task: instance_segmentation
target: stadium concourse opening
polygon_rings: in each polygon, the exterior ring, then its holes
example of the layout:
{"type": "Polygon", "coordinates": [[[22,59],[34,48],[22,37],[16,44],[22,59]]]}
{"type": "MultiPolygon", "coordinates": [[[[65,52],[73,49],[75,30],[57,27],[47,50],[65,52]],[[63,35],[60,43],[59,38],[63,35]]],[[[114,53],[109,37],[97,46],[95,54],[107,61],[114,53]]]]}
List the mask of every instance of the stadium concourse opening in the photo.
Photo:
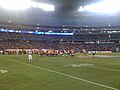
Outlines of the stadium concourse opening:
{"type": "Polygon", "coordinates": [[[0,0],[0,90],[120,90],[120,0],[59,0],[0,0]]]}

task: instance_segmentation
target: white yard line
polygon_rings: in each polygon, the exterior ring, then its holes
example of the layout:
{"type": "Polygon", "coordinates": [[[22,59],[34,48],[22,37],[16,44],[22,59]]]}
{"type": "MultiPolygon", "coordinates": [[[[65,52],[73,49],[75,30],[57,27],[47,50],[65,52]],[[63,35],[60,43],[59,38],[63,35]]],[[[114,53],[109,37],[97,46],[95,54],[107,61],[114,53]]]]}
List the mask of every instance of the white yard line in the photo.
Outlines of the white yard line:
{"type": "MultiPolygon", "coordinates": [[[[104,62],[106,63],[100,62],[98,62],[90,60],[91,61],[86,61],[86,63],[90,63],[89,62],[94,64],[95,63],[99,64],[112,65],[120,65],[120,63],[108,63],[104,62]]],[[[84,61],[85,63],[85,60],[81,60],[79,61],[84,61]]]]}
{"type": "Polygon", "coordinates": [[[9,71],[5,70],[0,70],[1,73],[7,73],[9,71]]]}
{"type": "Polygon", "coordinates": [[[31,66],[32,67],[41,69],[47,71],[58,74],[64,76],[78,80],[88,83],[98,86],[106,88],[113,90],[119,90],[119,89],[105,85],[94,82],[80,78],[70,75],[56,71],[45,68],[33,65],[26,63],[18,61],[11,59],[10,58],[11,61],[19,63],[24,65],[31,66]]]}
{"type": "Polygon", "coordinates": [[[112,71],[120,72],[120,70],[116,69],[112,69],[99,67],[90,67],[92,68],[99,69],[103,70],[112,71]]]}

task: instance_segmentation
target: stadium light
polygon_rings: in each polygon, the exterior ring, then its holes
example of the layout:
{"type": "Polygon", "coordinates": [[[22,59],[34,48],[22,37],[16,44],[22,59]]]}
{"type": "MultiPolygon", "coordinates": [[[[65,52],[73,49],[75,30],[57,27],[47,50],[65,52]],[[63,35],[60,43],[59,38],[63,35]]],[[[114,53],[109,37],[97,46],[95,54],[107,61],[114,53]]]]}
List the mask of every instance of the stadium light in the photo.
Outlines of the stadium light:
{"type": "Polygon", "coordinates": [[[82,11],[80,12],[85,11],[84,7],[82,6],[80,6],[79,11],[82,11]]]}
{"type": "Polygon", "coordinates": [[[9,20],[8,22],[11,23],[13,21],[9,20]]]}
{"type": "Polygon", "coordinates": [[[36,8],[40,8],[44,10],[45,11],[54,11],[55,9],[54,5],[47,4],[43,3],[39,3],[33,2],[31,3],[31,7],[36,8]]]}
{"type": "MultiPolygon", "coordinates": [[[[84,9],[85,11],[89,11],[99,13],[115,13],[120,11],[120,0],[102,0],[102,1],[97,3],[85,6],[83,6],[85,7],[81,9],[84,9]]],[[[80,12],[81,8],[81,6],[79,9],[80,12]]]]}
{"type": "Polygon", "coordinates": [[[0,6],[6,9],[13,10],[22,10],[27,9],[32,7],[35,8],[40,8],[44,10],[45,11],[54,11],[55,9],[54,5],[47,4],[41,3],[37,3],[30,0],[0,0],[0,6]]]}
{"type": "Polygon", "coordinates": [[[38,3],[38,8],[40,8],[44,10],[45,11],[54,11],[54,5],[51,5],[42,3],[38,3]]]}
{"type": "Polygon", "coordinates": [[[29,0],[0,0],[0,6],[6,9],[13,10],[21,10],[26,9],[31,7],[31,1],[29,0]]]}

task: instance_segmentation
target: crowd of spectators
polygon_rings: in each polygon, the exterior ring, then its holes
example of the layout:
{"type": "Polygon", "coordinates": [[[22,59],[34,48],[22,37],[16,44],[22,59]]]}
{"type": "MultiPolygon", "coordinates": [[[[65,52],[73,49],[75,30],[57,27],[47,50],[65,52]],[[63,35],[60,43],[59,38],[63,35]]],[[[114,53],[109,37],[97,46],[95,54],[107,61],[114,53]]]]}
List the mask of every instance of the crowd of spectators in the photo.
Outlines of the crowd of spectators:
{"type": "Polygon", "coordinates": [[[57,36],[41,35],[27,34],[11,33],[0,33],[0,50],[11,49],[48,49],[63,50],[69,50],[73,49],[78,52],[81,52],[82,49],[86,49],[86,51],[90,51],[94,50],[99,51],[114,51],[115,49],[115,45],[113,44],[89,44],[81,43],[77,43],[72,40],[74,40],[73,36],[57,36]]]}

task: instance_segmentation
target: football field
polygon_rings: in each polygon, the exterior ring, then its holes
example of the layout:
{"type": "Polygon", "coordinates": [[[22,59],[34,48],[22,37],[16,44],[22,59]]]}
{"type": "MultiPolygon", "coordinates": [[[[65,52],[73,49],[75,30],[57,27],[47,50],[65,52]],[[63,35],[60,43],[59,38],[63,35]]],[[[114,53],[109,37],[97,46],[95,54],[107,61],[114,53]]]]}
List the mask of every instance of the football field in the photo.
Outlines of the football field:
{"type": "Polygon", "coordinates": [[[73,57],[65,56],[43,56],[33,55],[33,62],[28,62],[27,55],[0,55],[0,90],[120,90],[120,53],[112,53],[114,54],[105,55],[111,57],[104,57],[106,56],[103,54],[98,55],[102,57],[100,57],[84,56],[81,54],[76,54],[74,58],[73,57]]]}

